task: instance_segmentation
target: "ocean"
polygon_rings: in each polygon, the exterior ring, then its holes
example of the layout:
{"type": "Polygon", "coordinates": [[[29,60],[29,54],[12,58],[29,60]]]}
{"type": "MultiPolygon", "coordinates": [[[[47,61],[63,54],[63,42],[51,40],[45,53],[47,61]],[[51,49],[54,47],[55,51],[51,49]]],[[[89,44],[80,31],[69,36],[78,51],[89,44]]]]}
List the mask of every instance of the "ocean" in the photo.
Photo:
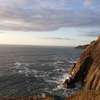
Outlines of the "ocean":
{"type": "Polygon", "coordinates": [[[82,51],[81,49],[76,49],[72,47],[58,47],[40,46],[24,46],[4,45],[0,45],[0,96],[27,96],[38,95],[47,94],[63,96],[68,95],[72,93],[78,89],[77,87],[73,89],[65,89],[62,85],[62,84],[67,76],[68,75],[67,73],[70,68],[71,67],[73,62],[77,59],[82,51]]]}

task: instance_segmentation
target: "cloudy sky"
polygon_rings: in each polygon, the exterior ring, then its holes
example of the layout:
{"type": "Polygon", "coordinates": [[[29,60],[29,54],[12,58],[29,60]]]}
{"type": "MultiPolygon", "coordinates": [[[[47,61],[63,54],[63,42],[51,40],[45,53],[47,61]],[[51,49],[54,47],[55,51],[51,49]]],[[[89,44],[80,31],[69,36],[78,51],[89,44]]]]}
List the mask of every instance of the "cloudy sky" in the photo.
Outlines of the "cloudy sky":
{"type": "Polygon", "coordinates": [[[0,0],[0,44],[12,44],[41,45],[47,45],[66,46],[75,46],[75,45],[87,43],[94,39],[99,35],[100,35],[100,0],[0,0]]]}

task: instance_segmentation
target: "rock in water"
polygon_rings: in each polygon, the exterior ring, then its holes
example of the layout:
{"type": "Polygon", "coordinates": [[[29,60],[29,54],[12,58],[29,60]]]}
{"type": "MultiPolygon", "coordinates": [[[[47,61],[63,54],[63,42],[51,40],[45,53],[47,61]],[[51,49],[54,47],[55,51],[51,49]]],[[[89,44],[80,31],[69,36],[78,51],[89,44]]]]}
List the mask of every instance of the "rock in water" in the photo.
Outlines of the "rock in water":
{"type": "Polygon", "coordinates": [[[83,87],[83,88],[87,90],[87,89],[96,90],[100,90],[100,35],[97,40],[89,45],[81,55],[79,59],[78,59],[76,64],[72,68],[69,73],[71,76],[70,80],[67,81],[67,79],[64,84],[66,85],[67,83],[67,86],[71,86],[75,84],[73,83],[81,82],[83,87]]]}

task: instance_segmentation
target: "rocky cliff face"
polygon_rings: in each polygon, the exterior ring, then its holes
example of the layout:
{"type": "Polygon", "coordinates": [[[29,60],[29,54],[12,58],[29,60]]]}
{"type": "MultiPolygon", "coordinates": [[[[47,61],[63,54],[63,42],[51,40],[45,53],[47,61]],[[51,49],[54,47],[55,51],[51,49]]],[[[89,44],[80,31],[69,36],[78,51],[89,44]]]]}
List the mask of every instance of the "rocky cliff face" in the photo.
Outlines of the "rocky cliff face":
{"type": "Polygon", "coordinates": [[[100,92],[99,91],[91,90],[88,90],[84,91],[80,91],[71,96],[67,97],[67,99],[65,100],[100,100],[100,92]]]}
{"type": "Polygon", "coordinates": [[[64,84],[68,86],[72,86],[73,84],[77,82],[81,82],[81,83],[86,90],[90,89],[93,90],[100,90],[100,35],[97,40],[94,42],[90,44],[90,47],[89,45],[81,55],[79,59],[78,58],[77,62],[70,71],[69,73],[71,76],[69,80],[66,80],[64,84]]]}

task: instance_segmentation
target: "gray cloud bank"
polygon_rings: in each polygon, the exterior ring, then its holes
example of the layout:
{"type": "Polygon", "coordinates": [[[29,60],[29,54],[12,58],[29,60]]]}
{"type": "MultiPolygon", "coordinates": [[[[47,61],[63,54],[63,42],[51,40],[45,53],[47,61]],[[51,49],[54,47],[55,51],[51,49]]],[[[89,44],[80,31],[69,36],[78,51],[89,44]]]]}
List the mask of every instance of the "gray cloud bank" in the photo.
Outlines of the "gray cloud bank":
{"type": "Polygon", "coordinates": [[[65,40],[69,41],[67,40],[71,41],[69,40],[75,40],[73,38],[63,37],[43,37],[45,38],[41,38],[41,39],[54,40],[62,40],[60,41],[65,40]]]}
{"type": "Polygon", "coordinates": [[[100,6],[99,4],[100,2],[97,2],[100,0],[95,0],[95,5],[90,8],[91,5],[93,0],[84,0],[84,2],[82,2],[86,5],[86,9],[85,7],[82,7],[80,11],[77,7],[77,6],[81,6],[79,2],[81,0],[0,0],[0,30],[8,30],[25,31],[45,31],[54,30],[58,29],[62,27],[75,27],[98,26],[99,28],[100,24],[100,6]],[[89,4],[89,9],[88,7],[89,4]]]}

